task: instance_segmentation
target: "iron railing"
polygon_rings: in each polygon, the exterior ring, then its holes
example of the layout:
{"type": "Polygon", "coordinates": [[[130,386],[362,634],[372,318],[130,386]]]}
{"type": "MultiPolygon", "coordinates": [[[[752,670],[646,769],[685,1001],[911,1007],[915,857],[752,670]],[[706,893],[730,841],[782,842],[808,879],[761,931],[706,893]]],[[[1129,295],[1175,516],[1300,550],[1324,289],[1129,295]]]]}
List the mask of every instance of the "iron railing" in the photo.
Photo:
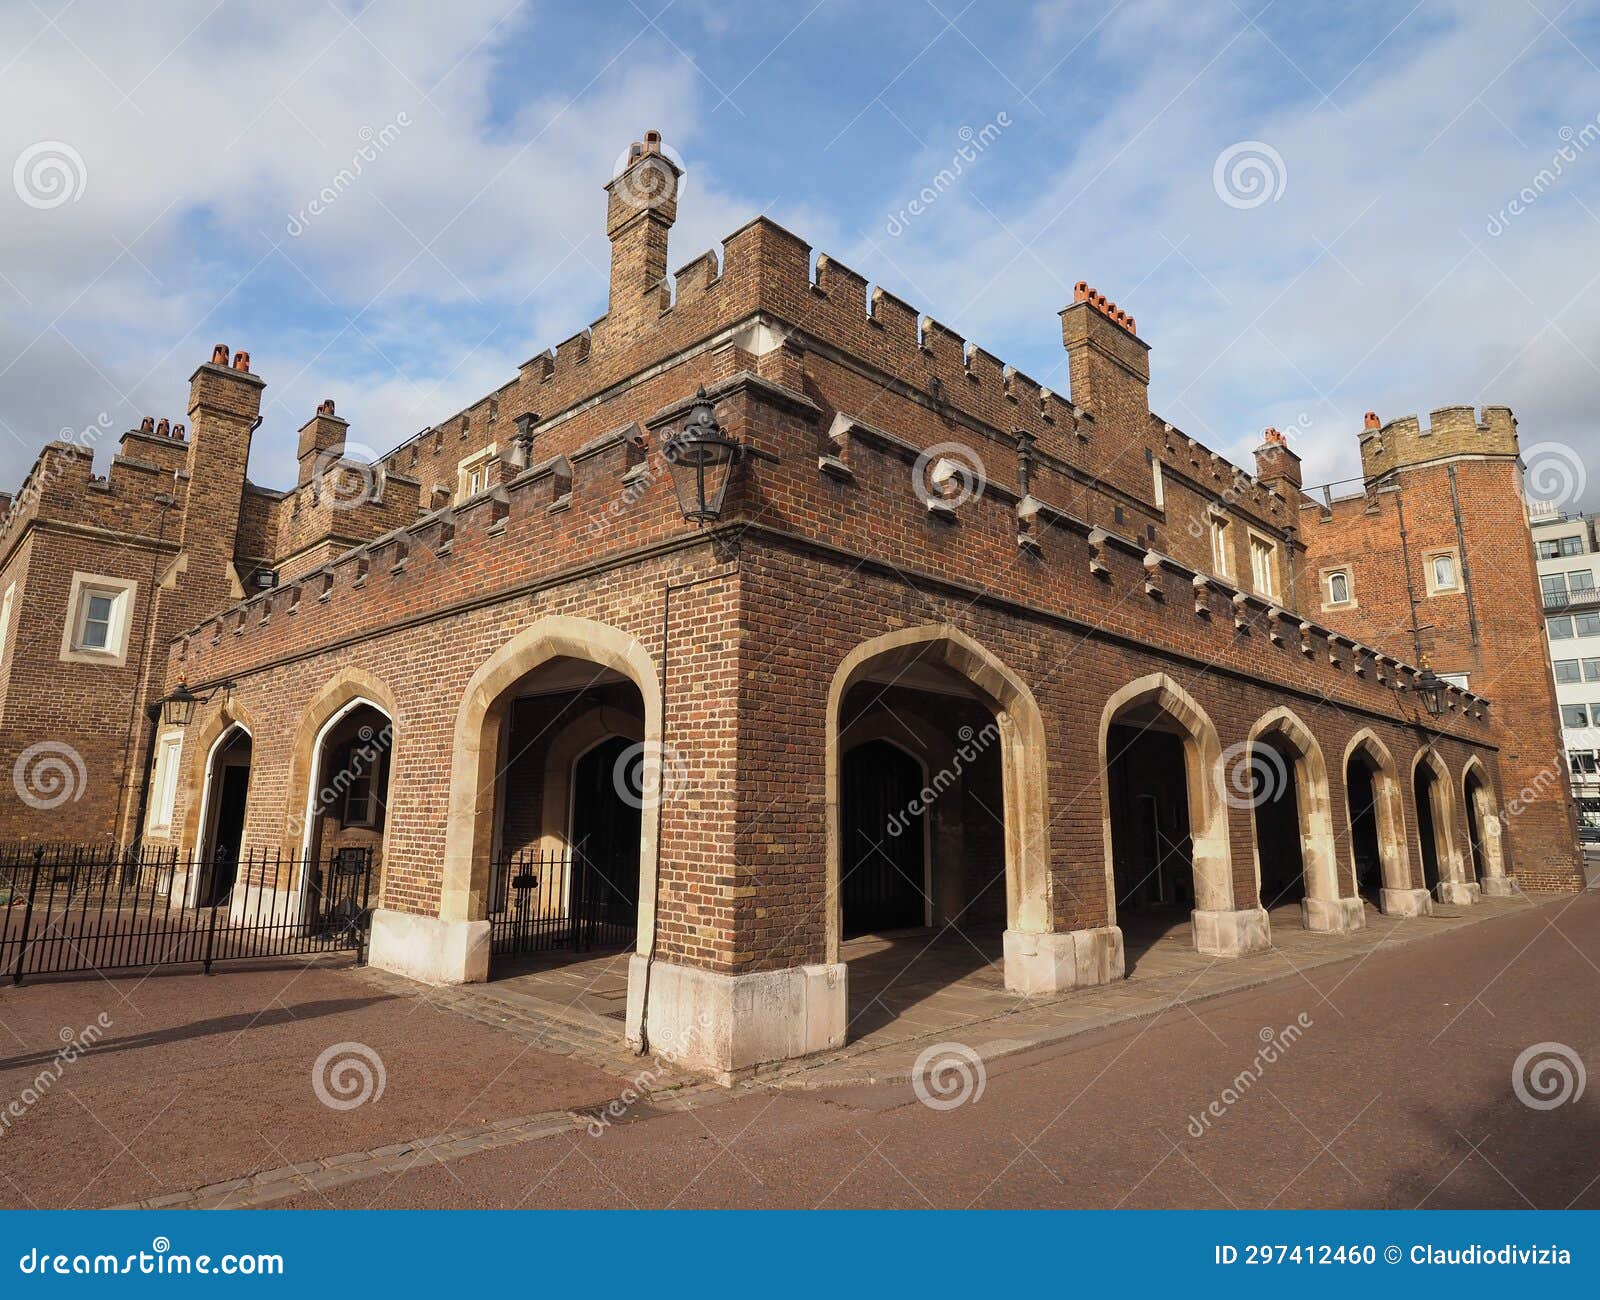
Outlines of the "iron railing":
{"type": "Polygon", "coordinates": [[[209,974],[216,962],[349,951],[364,961],[369,926],[372,861],[369,849],[345,849],[324,857],[253,849],[240,858],[179,855],[175,849],[120,850],[103,846],[37,845],[0,847],[0,970],[18,984],[28,975],[198,964],[209,974]]]}
{"type": "Polygon", "coordinates": [[[502,855],[491,862],[490,892],[491,950],[494,955],[511,956],[566,950],[581,952],[595,949],[628,946],[637,934],[637,885],[630,891],[621,880],[612,880],[582,853],[543,853],[531,850],[502,855]]]}
{"type": "Polygon", "coordinates": [[[1544,591],[1543,596],[1543,607],[1546,612],[1561,611],[1583,611],[1600,608],[1600,588],[1579,588],[1563,592],[1544,591]]]}

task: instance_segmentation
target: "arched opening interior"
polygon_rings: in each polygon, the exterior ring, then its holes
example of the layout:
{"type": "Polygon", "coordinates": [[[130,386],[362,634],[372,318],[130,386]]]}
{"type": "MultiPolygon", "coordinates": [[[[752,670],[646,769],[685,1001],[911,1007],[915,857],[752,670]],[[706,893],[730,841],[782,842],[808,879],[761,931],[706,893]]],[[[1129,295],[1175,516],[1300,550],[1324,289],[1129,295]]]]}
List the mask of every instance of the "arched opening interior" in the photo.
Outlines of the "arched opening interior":
{"type": "Polygon", "coordinates": [[[1351,850],[1358,892],[1368,902],[1378,905],[1384,883],[1384,868],[1379,819],[1378,767],[1365,750],[1357,750],[1351,754],[1346,766],[1346,789],[1351,828],[1351,850]]]}
{"type": "Polygon", "coordinates": [[[493,978],[521,977],[531,995],[560,998],[562,982],[579,979],[568,996],[582,994],[589,1008],[604,1016],[626,995],[626,957],[636,943],[640,902],[641,856],[647,818],[655,818],[663,783],[674,777],[644,744],[644,699],[635,681],[608,666],[561,654],[544,661],[505,688],[488,713],[498,757],[493,776],[493,828],[488,893],[493,978]],[[575,975],[570,968],[581,959],[584,968],[575,975]]]}
{"type": "Polygon", "coordinates": [[[1261,905],[1269,911],[1285,904],[1298,904],[1307,897],[1306,867],[1302,834],[1302,811],[1300,803],[1300,756],[1280,735],[1274,734],[1251,741],[1249,760],[1249,800],[1254,813],[1261,905]]]}
{"type": "Polygon", "coordinates": [[[1419,847],[1423,869],[1424,883],[1429,890],[1436,892],[1442,878],[1442,859],[1439,830],[1441,793],[1440,780],[1430,764],[1422,762],[1415,767],[1413,780],[1419,847]]]}
{"type": "Polygon", "coordinates": [[[366,700],[356,700],[335,714],[323,728],[314,759],[305,840],[307,857],[327,863],[343,854],[371,854],[374,880],[378,878],[387,819],[390,760],[394,737],[392,723],[383,711],[366,700]]]}
{"type": "Polygon", "coordinates": [[[1000,981],[1007,916],[1007,810],[1001,721],[992,702],[969,680],[928,648],[919,658],[890,657],[868,664],[840,699],[838,723],[838,920],[842,959],[849,963],[849,1035],[858,1038],[968,977],[1000,981]]]}
{"type": "Polygon", "coordinates": [[[192,896],[193,906],[204,907],[226,903],[234,887],[243,840],[249,792],[253,743],[250,733],[236,724],[217,740],[208,758],[200,843],[201,864],[196,877],[192,896]]]}

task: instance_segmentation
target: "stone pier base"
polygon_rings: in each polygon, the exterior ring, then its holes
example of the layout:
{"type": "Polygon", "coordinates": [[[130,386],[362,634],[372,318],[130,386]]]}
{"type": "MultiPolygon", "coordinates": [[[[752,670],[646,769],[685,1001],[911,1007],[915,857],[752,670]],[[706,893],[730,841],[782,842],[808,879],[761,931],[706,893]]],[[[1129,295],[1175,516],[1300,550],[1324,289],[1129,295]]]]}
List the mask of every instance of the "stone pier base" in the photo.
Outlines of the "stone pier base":
{"type": "Polygon", "coordinates": [[[1481,891],[1477,882],[1440,881],[1436,888],[1436,895],[1439,902],[1447,904],[1469,905],[1477,903],[1481,891]]]}
{"type": "Polygon", "coordinates": [[[725,974],[634,954],[630,959],[626,1022],[626,1040],[634,1048],[710,1074],[725,1082],[755,1066],[843,1047],[847,1023],[847,966],[843,963],[819,964],[738,975],[725,974]]]}
{"type": "Polygon", "coordinates": [[[1003,939],[1005,981],[1008,991],[1023,994],[1043,994],[1122,980],[1125,970],[1122,931],[1116,926],[1063,932],[1038,934],[1007,930],[1003,939]]]}
{"type": "Polygon", "coordinates": [[[1359,896],[1330,899],[1305,898],[1302,902],[1302,916],[1304,927],[1313,932],[1343,933],[1363,928],[1366,920],[1363,902],[1359,896]]]}
{"type": "Polygon", "coordinates": [[[491,942],[490,921],[451,921],[380,908],[372,913],[368,958],[369,964],[425,983],[443,985],[484,982],[488,976],[491,942]]]}
{"type": "Polygon", "coordinates": [[[1433,910],[1433,896],[1427,889],[1390,889],[1385,887],[1380,890],[1380,908],[1383,914],[1390,916],[1410,917],[1431,915],[1433,910]]]}
{"type": "Polygon", "coordinates": [[[1231,911],[1207,911],[1197,910],[1192,913],[1192,925],[1196,949],[1203,954],[1218,956],[1239,956],[1270,950],[1271,944],[1269,916],[1263,908],[1251,908],[1231,911]]]}
{"type": "Polygon", "coordinates": [[[1519,891],[1518,883],[1515,876],[1484,876],[1481,881],[1482,894],[1487,897],[1514,897],[1519,891]]]}

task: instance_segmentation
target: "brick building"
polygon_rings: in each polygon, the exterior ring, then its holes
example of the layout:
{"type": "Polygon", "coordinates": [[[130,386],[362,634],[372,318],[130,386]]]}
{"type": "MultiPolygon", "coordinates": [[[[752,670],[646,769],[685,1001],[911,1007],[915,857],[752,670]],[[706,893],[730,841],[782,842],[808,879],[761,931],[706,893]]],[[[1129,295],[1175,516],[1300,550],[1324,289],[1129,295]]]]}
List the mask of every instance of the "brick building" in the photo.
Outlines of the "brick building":
{"type": "Polygon", "coordinates": [[[1301,492],[1297,456],[1270,435],[1248,475],[1148,410],[1149,351],[1132,318],[1084,284],[1060,315],[1072,393],[1057,395],[763,218],[667,275],[679,175],[652,133],[607,188],[611,301],[601,320],[524,365],[508,384],[367,466],[342,458],[346,426],[326,401],[301,431],[299,481],[285,493],[248,485],[243,475],[264,381],[223,347],[192,377],[188,437],[157,427],[128,434],[103,481],[78,447],[49,446],[0,533],[0,596],[10,611],[0,666],[0,756],[31,795],[0,813],[0,838],[135,838],[195,853],[371,844],[381,863],[369,959],[426,981],[480,981],[518,941],[574,923],[630,948],[627,1038],[722,1072],[837,1045],[846,1033],[844,944],[855,934],[950,925],[993,937],[1010,988],[1042,993],[1121,978],[1128,944],[1181,923],[1202,951],[1225,957],[1269,947],[1273,923],[1335,932],[1363,924],[1367,906],[1406,915],[1524,884],[1574,889],[1580,880],[1565,776],[1535,785],[1537,761],[1555,752],[1556,710],[1547,673],[1520,674],[1508,626],[1537,595],[1508,412],[1448,412],[1367,432],[1363,497],[1319,504],[1301,492]],[[74,752],[76,790],[42,793],[26,752],[43,741],[74,752]],[[1456,554],[1459,597],[1402,601],[1442,552],[1456,554]],[[183,729],[160,726],[158,701],[182,682],[206,700],[183,729]],[[1467,678],[1428,699],[1420,652],[1467,678]]]}

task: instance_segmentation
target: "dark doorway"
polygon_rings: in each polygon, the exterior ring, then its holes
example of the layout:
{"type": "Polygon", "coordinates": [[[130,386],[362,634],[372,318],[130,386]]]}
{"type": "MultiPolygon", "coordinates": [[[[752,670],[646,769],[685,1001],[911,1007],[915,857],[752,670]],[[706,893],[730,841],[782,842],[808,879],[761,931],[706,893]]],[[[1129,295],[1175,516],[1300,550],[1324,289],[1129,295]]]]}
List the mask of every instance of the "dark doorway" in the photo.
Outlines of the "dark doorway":
{"type": "Polygon", "coordinates": [[[1250,755],[1251,802],[1254,807],[1261,904],[1266,909],[1305,898],[1304,866],[1296,776],[1298,757],[1272,738],[1253,742],[1250,755]]]}
{"type": "Polygon", "coordinates": [[[582,754],[574,768],[570,840],[573,850],[571,885],[573,918],[596,928],[600,941],[621,944],[632,942],[636,929],[639,886],[639,855],[642,808],[648,793],[638,786],[643,769],[641,746],[622,736],[612,736],[582,754]]]}
{"type": "Polygon", "coordinates": [[[920,764],[900,748],[882,739],[862,743],[845,754],[841,774],[841,897],[844,938],[926,926],[926,816],[919,805],[923,776],[920,764]]]}
{"type": "Polygon", "coordinates": [[[1346,771],[1346,789],[1351,822],[1352,844],[1358,891],[1369,899],[1377,899],[1382,885],[1382,865],[1377,813],[1377,798],[1375,772],[1369,761],[1358,753],[1351,756],[1346,771]]]}
{"type": "Polygon", "coordinates": [[[1129,968],[1165,934],[1186,923],[1194,906],[1193,849],[1188,799],[1187,756],[1182,736],[1146,726],[1114,724],[1108,728],[1106,745],[1116,911],[1129,968]]]}
{"type": "Polygon", "coordinates": [[[1422,764],[1415,769],[1414,785],[1419,844],[1422,861],[1425,886],[1435,891],[1440,881],[1440,868],[1434,811],[1434,792],[1438,778],[1429,766],[1422,764]]]}
{"type": "Polygon", "coordinates": [[[202,856],[204,860],[194,897],[194,906],[208,907],[226,902],[234,887],[242,844],[248,801],[252,744],[250,734],[237,727],[212,753],[206,832],[202,856]]]}

